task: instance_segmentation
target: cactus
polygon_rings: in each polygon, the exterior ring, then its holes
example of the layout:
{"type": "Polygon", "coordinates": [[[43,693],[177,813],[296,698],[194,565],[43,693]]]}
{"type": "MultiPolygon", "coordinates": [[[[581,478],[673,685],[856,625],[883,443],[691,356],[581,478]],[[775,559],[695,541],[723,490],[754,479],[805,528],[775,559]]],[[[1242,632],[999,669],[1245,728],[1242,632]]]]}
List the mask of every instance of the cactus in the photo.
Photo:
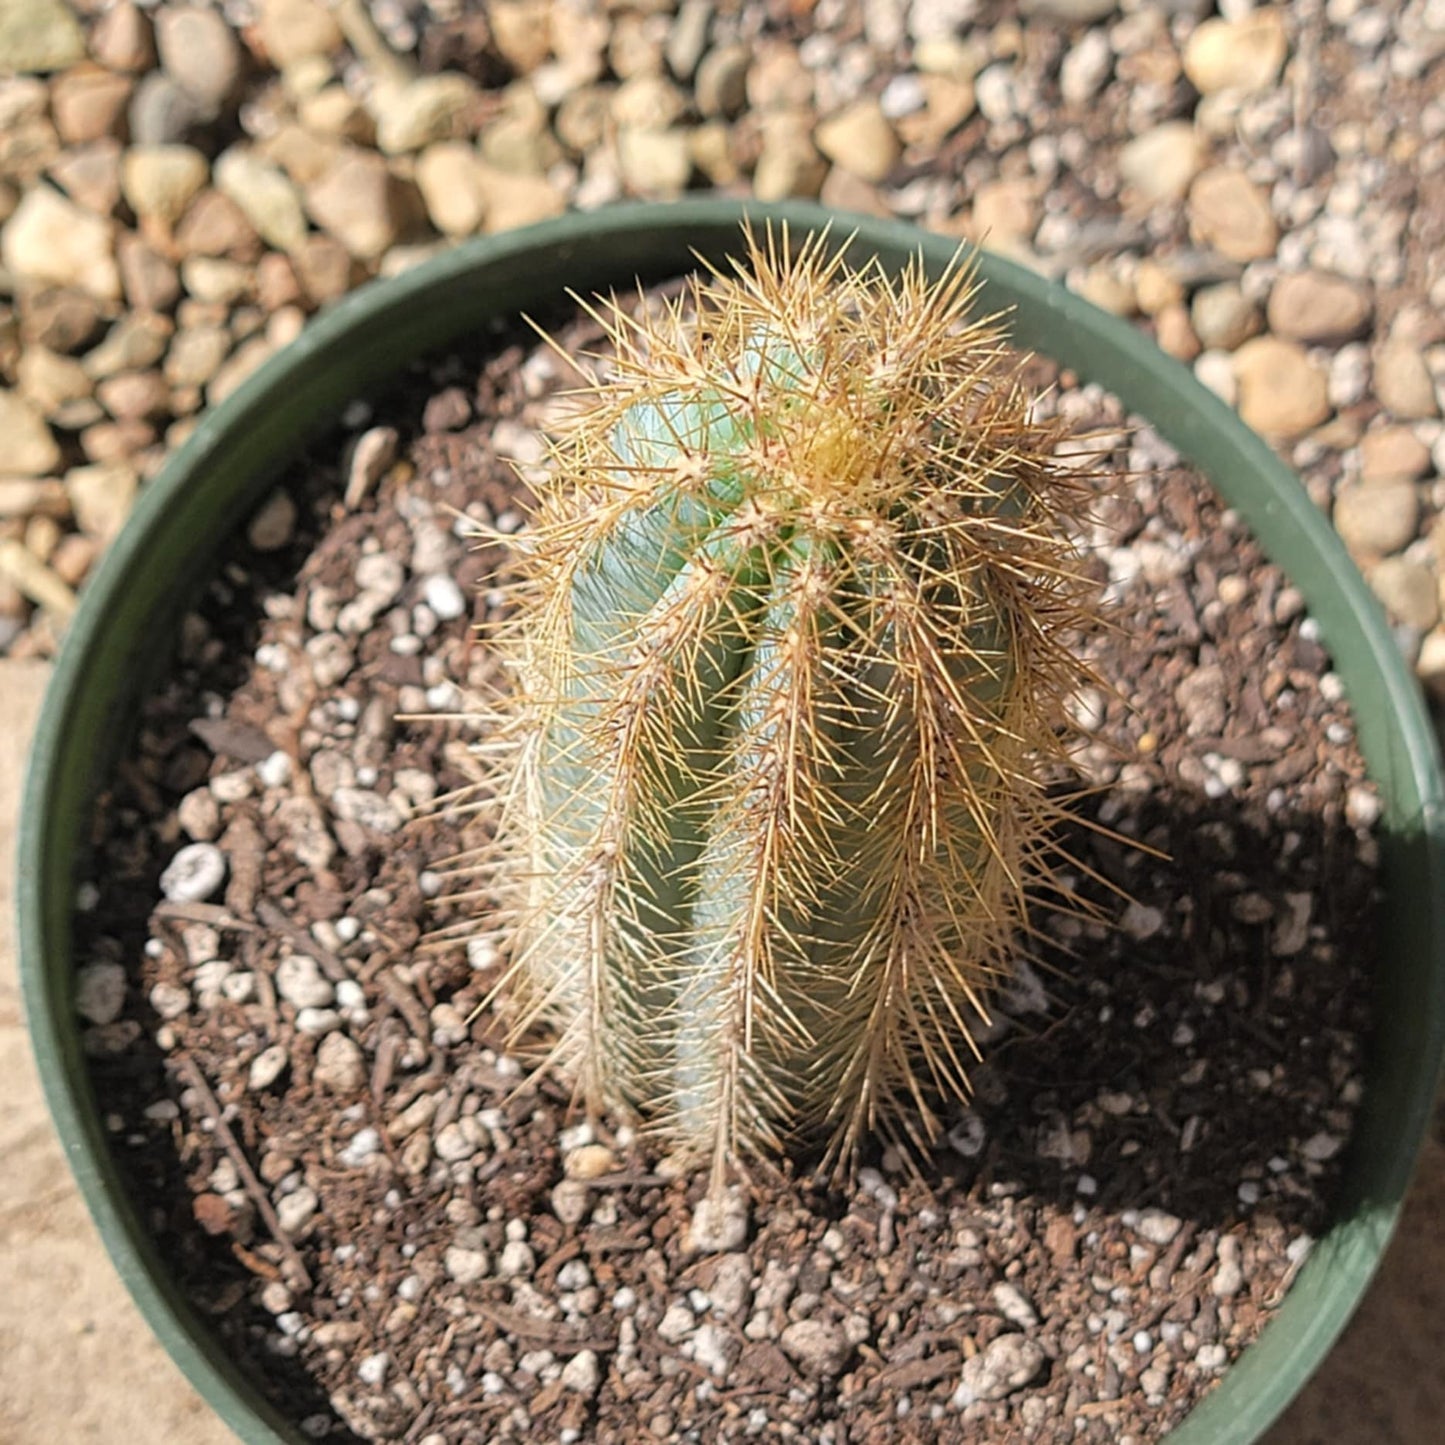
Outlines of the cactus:
{"type": "Polygon", "coordinates": [[[1059,429],[1037,418],[997,321],[970,316],[978,285],[966,264],[930,283],[919,264],[892,278],[875,264],[857,271],[822,236],[790,249],[787,236],[747,234],[744,260],[694,279],[684,298],[632,316],[613,302],[594,312],[615,350],[609,378],[590,385],[551,455],[532,527],[523,536],[506,652],[513,677],[495,786],[499,802],[491,886],[509,893],[514,927],[505,982],[518,1032],[545,1022],[556,1038],[550,1055],[590,1110],[623,1109],[654,1131],[680,1162],[710,1165],[713,1178],[808,1131],[827,1134],[829,1167],[845,1170],[870,1132],[922,1147],[941,1129],[941,1102],[966,1096],[975,1027],[1026,931],[1025,894],[1046,874],[1056,809],[1042,781],[1067,748],[1065,705],[1082,672],[1068,641],[1096,606],[1081,573],[1077,539],[1094,495],[1092,477],[1053,462],[1059,429]]]}

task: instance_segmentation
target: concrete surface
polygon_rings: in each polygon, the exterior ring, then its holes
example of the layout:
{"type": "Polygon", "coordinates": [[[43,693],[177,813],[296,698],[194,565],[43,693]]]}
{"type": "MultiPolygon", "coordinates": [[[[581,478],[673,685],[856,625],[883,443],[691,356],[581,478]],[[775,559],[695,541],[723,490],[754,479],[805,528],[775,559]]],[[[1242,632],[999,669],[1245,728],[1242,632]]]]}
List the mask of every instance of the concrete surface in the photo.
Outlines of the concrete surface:
{"type": "MultiPolygon", "coordinates": [[[[0,1076],[7,1088],[0,1114],[0,1441],[5,1445],[224,1445],[235,1438],[212,1417],[150,1335],[105,1257],[52,1133],[24,1033],[12,938],[14,833],[24,755],[48,670],[41,665],[0,661],[0,940],[0,1076]]],[[[1268,1445],[1431,1445],[1440,1438],[1445,1412],[1445,1149],[1438,1126],[1417,1176],[1405,1221],[1370,1296],[1328,1362],[1268,1439],[1268,1445]]]]}

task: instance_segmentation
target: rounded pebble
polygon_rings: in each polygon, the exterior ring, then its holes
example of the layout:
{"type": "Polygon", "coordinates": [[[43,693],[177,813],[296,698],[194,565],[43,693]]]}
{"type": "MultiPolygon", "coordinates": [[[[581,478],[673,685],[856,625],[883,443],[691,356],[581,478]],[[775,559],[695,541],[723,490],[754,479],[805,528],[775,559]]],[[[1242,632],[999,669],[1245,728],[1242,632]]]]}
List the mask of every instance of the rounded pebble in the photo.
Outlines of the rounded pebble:
{"type": "Polygon", "coordinates": [[[197,842],[181,847],[161,874],[160,885],[163,896],[170,902],[185,903],[203,902],[212,898],[222,885],[226,876],[226,858],[219,848],[208,842],[197,842]]]}

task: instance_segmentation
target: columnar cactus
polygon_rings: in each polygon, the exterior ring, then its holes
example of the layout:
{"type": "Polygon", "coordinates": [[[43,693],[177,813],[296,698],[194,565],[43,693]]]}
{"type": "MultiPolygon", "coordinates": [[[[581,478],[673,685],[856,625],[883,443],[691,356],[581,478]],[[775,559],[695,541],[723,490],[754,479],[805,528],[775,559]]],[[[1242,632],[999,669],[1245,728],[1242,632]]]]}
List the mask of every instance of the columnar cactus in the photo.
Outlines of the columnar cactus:
{"type": "Polygon", "coordinates": [[[1009,967],[1056,814],[1041,779],[1066,746],[1065,705],[1081,674],[1067,640],[1092,609],[1075,541],[1092,496],[1090,478],[1052,462],[1058,430],[1036,418],[995,322],[968,315],[977,289],[966,266],[931,284],[919,266],[894,279],[875,266],[855,271],[819,237],[788,253],[787,238],[748,236],[745,261],[695,281],[683,301],[633,317],[614,304],[598,313],[617,356],[552,451],[533,526],[524,534],[509,655],[514,676],[495,859],[517,918],[507,982],[519,1030],[543,1021],[556,1032],[554,1056],[590,1109],[624,1108],[652,1127],[680,1159],[709,1164],[716,1181],[740,1158],[804,1130],[827,1130],[832,1165],[845,1168],[868,1132],[924,1143],[940,1129],[938,1101],[966,1095],[974,1025],[1009,967]]]}

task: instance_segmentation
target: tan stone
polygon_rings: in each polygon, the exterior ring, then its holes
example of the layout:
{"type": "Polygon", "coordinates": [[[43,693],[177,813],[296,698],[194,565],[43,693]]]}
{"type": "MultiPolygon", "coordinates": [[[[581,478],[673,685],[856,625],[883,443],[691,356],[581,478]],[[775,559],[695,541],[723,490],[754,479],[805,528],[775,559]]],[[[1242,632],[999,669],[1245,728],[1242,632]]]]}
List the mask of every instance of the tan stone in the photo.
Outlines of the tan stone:
{"type": "Polygon", "coordinates": [[[1146,256],[1138,265],[1134,278],[1136,298],[1141,312],[1150,316],[1156,315],[1166,307],[1182,302],[1185,296],[1184,286],[1168,267],[1146,256]]]}
{"type": "Polygon", "coordinates": [[[77,67],[54,80],[51,90],[51,114],[61,140],[70,145],[83,143],[118,134],[133,86],[131,78],[88,64],[77,67]]]}
{"type": "Polygon", "coordinates": [[[494,233],[530,224],[562,214],[566,207],[566,198],[546,178],[520,176],[507,173],[478,161],[478,175],[486,207],[484,231],[494,233]]]}
{"type": "Polygon", "coordinates": [[[1156,336],[1157,343],[1165,353],[1183,362],[1191,362],[1201,354],[1201,345],[1192,327],[1187,307],[1181,302],[1173,302],[1162,307],[1155,316],[1156,336]]]}
{"type": "Polygon", "coordinates": [[[305,188],[304,196],[305,209],[314,221],[344,244],[349,252],[359,259],[373,261],[398,242],[423,209],[415,184],[404,182],[389,169],[384,158],[376,153],[348,148],[329,173],[305,188]]]}
{"type": "Polygon", "coordinates": [[[1165,121],[1126,143],[1120,151],[1118,161],[1119,173],[1127,188],[1127,197],[1134,205],[1149,206],[1182,198],[1199,172],[1205,156],[1205,149],[1193,126],[1187,121],[1165,121]]]}
{"type": "Polygon", "coordinates": [[[50,167],[50,175],[73,201],[102,216],[111,216],[121,196],[121,145],[115,138],[106,137],[91,143],[67,148],[50,167]]]}
{"type": "Polygon", "coordinates": [[[306,233],[306,224],[301,200],[289,178],[276,166],[255,152],[243,146],[233,146],[218,157],[213,167],[214,185],[237,205],[263,239],[278,249],[289,250],[300,244],[306,233]]]}
{"type": "Polygon", "coordinates": [[[162,373],[154,370],[120,372],[99,382],[96,388],[96,396],[111,416],[120,421],[135,420],[151,420],[165,415],[169,411],[170,389],[162,373]]]}
{"type": "Polygon", "coordinates": [[[550,0],[491,0],[487,8],[493,44],[518,74],[526,74],[538,68],[551,54],[551,37],[550,0]]]}
{"type": "Polygon", "coordinates": [[[791,197],[817,197],[828,169],[827,162],[819,155],[812,142],[810,117],[805,112],[779,111],[767,116],[762,127],[762,145],[753,174],[753,192],[759,200],[779,200],[791,197]]]}
{"type": "Polygon", "coordinates": [[[134,469],[122,463],[116,462],[73,468],[65,475],[65,485],[78,525],[83,533],[103,545],[114,539],[128,516],[138,491],[138,478],[134,469]]]}
{"type": "Polygon", "coordinates": [[[14,273],[29,280],[79,287],[104,300],[118,300],[121,294],[120,277],[112,251],[114,230],[110,222],[66,199],[48,186],[40,185],[27,192],[4,227],[0,242],[0,261],[14,273]]]}
{"type": "Polygon", "coordinates": [[[1191,233],[1197,241],[1210,245],[1229,259],[1243,262],[1272,256],[1278,241],[1278,229],[1271,212],[1267,195],[1240,169],[1229,166],[1216,166],[1198,175],[1190,189],[1189,198],[1191,233]]]}
{"type": "Polygon", "coordinates": [[[1361,475],[1366,482],[1396,479],[1415,481],[1426,475],[1431,467],[1430,449],[1408,427],[1388,426],[1367,433],[1360,442],[1361,475]]]}
{"type": "Polygon", "coordinates": [[[333,14],[321,0],[261,0],[257,31],[268,55],[278,69],[285,70],[310,57],[328,56],[342,44],[342,32],[333,14]]]}
{"type": "Polygon", "coordinates": [[[972,221],[975,233],[981,241],[987,237],[1008,237],[1026,239],[1032,236],[1038,224],[1039,207],[1038,188],[1033,181],[1025,179],[999,179],[982,184],[974,195],[972,221]]]}
{"type": "Polygon", "coordinates": [[[1317,269],[1283,275],[1272,288],[1267,307],[1267,317],[1270,328],[1278,335],[1309,343],[1338,343],[1358,335],[1369,321],[1373,305],[1368,286],[1317,269]]]}
{"type": "Polygon", "coordinates": [[[676,198],[685,189],[692,175],[693,165],[689,133],[682,129],[660,130],[620,130],[617,137],[619,169],[625,185],[632,194],[649,197],[676,198]]]}
{"type": "Polygon", "coordinates": [[[180,281],[175,267],[139,236],[130,232],[122,232],[117,241],[117,260],[127,303],[140,310],[166,311],[175,305],[180,295],[180,281]]]}
{"type": "Polygon", "coordinates": [[[182,255],[224,256],[234,260],[251,261],[259,255],[261,247],[260,237],[240,207],[229,197],[218,190],[206,189],[197,196],[176,228],[174,241],[182,255]]]}
{"type": "Polygon", "coordinates": [[[1419,632],[1425,632],[1434,627],[1440,617],[1439,589],[1434,571],[1425,563],[1406,556],[1385,558],[1369,571],[1368,580],[1371,587],[1392,618],[1419,632]]]}
{"type": "Polygon", "coordinates": [[[817,149],[831,161],[867,182],[878,183],[886,179],[901,155],[901,146],[891,125],[875,98],[868,97],[819,122],[813,135],[817,149]]]}
{"type": "Polygon", "coordinates": [[[1184,74],[1202,95],[1229,89],[1249,92],[1267,89],[1276,81],[1289,48],[1282,10],[1261,9],[1235,20],[1213,18],[1203,21],[1192,33],[1183,51],[1184,74]]]}
{"type": "Polygon", "coordinates": [[[1402,420],[1428,419],[1437,416],[1439,410],[1433,381],[1420,347],[1405,338],[1397,337],[1385,342],[1374,360],[1374,390],[1381,404],[1396,417],[1402,420]]]}
{"type": "Polygon", "coordinates": [[[192,146],[167,144],[132,147],[125,152],[122,164],[122,190],[128,204],[140,219],[152,218],[168,228],[175,224],[207,182],[210,168],[206,157],[192,146]]]}
{"type": "Polygon", "coordinates": [[[906,145],[932,151],[973,115],[976,109],[976,95],[972,79],[943,74],[925,74],[920,78],[926,101],[923,109],[900,118],[894,123],[899,136],[906,145]]]}
{"type": "Polygon", "coordinates": [[[485,200],[477,170],[477,156],[472,147],[461,141],[442,141],[429,146],[416,160],[415,180],[432,223],[444,234],[455,236],[471,235],[479,231],[485,212],[485,200]]]}
{"type": "Polygon", "coordinates": [[[467,76],[452,71],[441,74],[422,76],[401,87],[377,86],[371,98],[371,109],[376,122],[376,141],[380,149],[387,154],[399,154],[418,150],[434,141],[452,138],[465,132],[467,117],[477,103],[477,85],[467,76]]]}
{"type": "Polygon", "coordinates": [[[1363,486],[1357,484],[1340,487],[1335,498],[1333,512],[1334,525],[1351,553],[1359,560],[1388,555],[1408,546],[1416,537],[1420,507],[1418,491],[1413,483],[1402,480],[1386,480],[1363,486]]]}
{"type": "Polygon", "coordinates": [[[50,417],[65,403],[90,396],[94,383],[79,360],[33,345],[23,350],[17,363],[16,374],[20,392],[45,416],[50,417]]]}
{"type": "Polygon", "coordinates": [[[156,59],[153,30],[149,18],[130,0],[121,0],[97,18],[90,34],[90,49],[94,58],[109,70],[136,73],[152,68],[156,59]]]}
{"type": "Polygon", "coordinates": [[[1325,420],[1330,414],[1327,373],[1313,362],[1299,344],[1270,336],[1260,336],[1247,341],[1234,353],[1234,371],[1239,387],[1238,411],[1245,422],[1267,436],[1286,438],[1299,436],[1325,420]]]}
{"type": "Polygon", "coordinates": [[[353,283],[357,265],[346,248],[332,236],[312,233],[293,255],[293,264],[305,298],[315,307],[343,296],[353,283]]]}
{"type": "Polygon", "coordinates": [[[54,470],[60,461],[60,449],[43,417],[29,400],[15,391],[0,387],[0,436],[3,440],[5,472],[10,475],[41,476],[54,470]]]}
{"type": "Polygon", "coordinates": [[[306,131],[320,136],[367,145],[375,142],[375,120],[360,102],[343,85],[330,85],[313,94],[305,97],[298,103],[298,115],[306,131]]]}

